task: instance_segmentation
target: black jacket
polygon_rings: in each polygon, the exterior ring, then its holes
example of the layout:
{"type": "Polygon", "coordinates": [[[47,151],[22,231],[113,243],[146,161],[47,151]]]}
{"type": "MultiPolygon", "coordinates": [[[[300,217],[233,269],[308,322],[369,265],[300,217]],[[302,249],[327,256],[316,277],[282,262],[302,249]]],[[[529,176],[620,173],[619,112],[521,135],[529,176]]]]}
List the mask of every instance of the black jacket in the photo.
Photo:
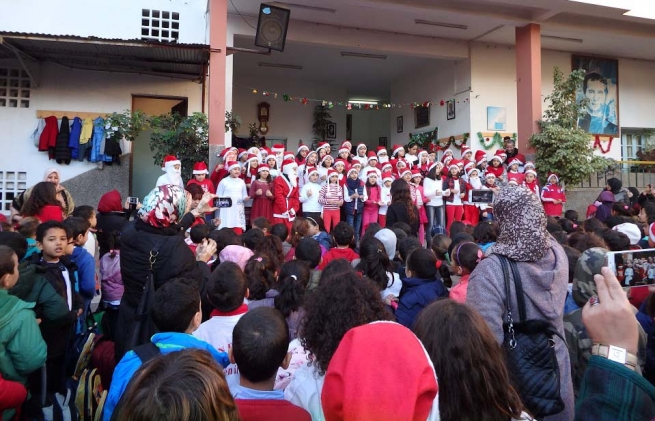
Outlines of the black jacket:
{"type": "Polygon", "coordinates": [[[96,233],[99,246],[99,255],[101,258],[105,254],[110,251],[110,234],[113,232],[122,232],[124,227],[128,221],[130,215],[126,212],[109,212],[105,213],[98,213],[97,216],[96,233]]]}
{"type": "Polygon", "coordinates": [[[58,164],[64,164],[68,165],[71,161],[71,150],[69,146],[70,130],[69,121],[68,117],[63,116],[62,119],[59,133],[56,139],[55,150],[55,159],[58,164]]]}
{"type": "Polygon", "coordinates": [[[388,208],[386,218],[386,228],[393,228],[393,225],[398,222],[403,222],[409,225],[411,229],[411,234],[416,237],[418,236],[419,222],[419,213],[417,208],[413,205],[415,217],[413,223],[410,223],[408,210],[406,205],[401,202],[397,202],[391,204],[388,208]]]}

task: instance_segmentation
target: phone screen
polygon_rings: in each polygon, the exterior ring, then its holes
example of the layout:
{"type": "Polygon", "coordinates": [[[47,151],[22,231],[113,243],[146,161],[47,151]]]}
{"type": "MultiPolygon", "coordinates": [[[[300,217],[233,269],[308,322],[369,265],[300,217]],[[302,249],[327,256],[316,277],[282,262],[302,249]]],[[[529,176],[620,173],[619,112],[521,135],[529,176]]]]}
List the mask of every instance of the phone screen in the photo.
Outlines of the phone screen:
{"type": "Polygon", "coordinates": [[[642,250],[631,250],[615,252],[609,252],[606,254],[607,266],[612,270],[623,287],[634,287],[655,284],[655,249],[644,249],[642,250]]]}

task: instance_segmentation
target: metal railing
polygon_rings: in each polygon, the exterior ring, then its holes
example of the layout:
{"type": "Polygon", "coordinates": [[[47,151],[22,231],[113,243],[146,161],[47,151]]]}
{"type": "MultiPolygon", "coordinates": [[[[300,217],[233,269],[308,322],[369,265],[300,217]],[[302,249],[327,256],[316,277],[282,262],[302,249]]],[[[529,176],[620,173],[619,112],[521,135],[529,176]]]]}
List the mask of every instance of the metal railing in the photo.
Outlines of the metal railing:
{"type": "Polygon", "coordinates": [[[621,180],[624,187],[632,187],[641,188],[645,187],[649,184],[655,185],[655,161],[615,161],[615,165],[603,172],[599,172],[582,181],[577,187],[582,188],[604,188],[607,184],[607,180],[611,178],[617,178],[621,180]]]}

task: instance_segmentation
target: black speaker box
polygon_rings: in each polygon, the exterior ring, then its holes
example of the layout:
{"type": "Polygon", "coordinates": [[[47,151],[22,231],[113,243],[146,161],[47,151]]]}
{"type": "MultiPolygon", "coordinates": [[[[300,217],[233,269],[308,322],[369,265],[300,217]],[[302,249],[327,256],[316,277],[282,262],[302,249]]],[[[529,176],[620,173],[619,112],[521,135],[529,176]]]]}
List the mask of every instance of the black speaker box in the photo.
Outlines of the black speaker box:
{"type": "Polygon", "coordinates": [[[285,44],[291,10],[271,4],[261,3],[255,41],[255,45],[261,47],[279,51],[284,51],[285,44]]]}

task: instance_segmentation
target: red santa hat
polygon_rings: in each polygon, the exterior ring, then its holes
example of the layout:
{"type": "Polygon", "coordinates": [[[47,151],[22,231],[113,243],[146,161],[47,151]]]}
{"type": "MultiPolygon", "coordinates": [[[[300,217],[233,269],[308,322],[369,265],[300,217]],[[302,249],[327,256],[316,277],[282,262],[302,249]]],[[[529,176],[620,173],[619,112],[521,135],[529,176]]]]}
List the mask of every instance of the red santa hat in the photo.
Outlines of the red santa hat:
{"type": "Polygon", "coordinates": [[[285,149],[284,145],[280,144],[274,144],[271,149],[271,151],[275,154],[279,153],[283,153],[285,150],[285,149]]]}
{"type": "Polygon", "coordinates": [[[450,149],[446,149],[445,151],[444,149],[444,154],[442,158],[442,159],[446,156],[453,156],[453,151],[450,149]]]}
{"type": "Polygon", "coordinates": [[[386,172],[382,173],[382,178],[383,182],[389,181],[393,181],[393,177],[391,172],[386,172]]]}
{"type": "Polygon", "coordinates": [[[560,182],[559,181],[559,177],[557,173],[553,172],[549,172],[548,174],[547,181],[550,182],[551,177],[555,177],[556,179],[556,183],[560,182]]]}
{"type": "Polygon", "coordinates": [[[377,154],[373,151],[369,151],[367,154],[367,162],[371,163],[369,162],[372,160],[378,160],[378,158],[377,154]]]}
{"type": "Polygon", "coordinates": [[[520,166],[522,163],[523,162],[515,157],[509,161],[508,166],[511,166],[515,164],[520,166]]]}
{"type": "Polygon", "coordinates": [[[270,167],[266,164],[260,164],[257,169],[258,173],[265,170],[266,171],[270,171],[270,167]]]}
{"type": "Polygon", "coordinates": [[[420,159],[421,155],[426,155],[426,156],[428,155],[428,151],[422,149],[418,151],[417,155],[420,159]]]}
{"type": "Polygon", "coordinates": [[[344,140],[341,145],[341,148],[346,148],[350,151],[352,147],[352,143],[348,140],[344,140]]]}
{"type": "Polygon", "coordinates": [[[208,170],[207,165],[203,162],[198,162],[194,164],[193,169],[193,175],[206,174],[208,174],[208,170]]]}
{"type": "Polygon", "coordinates": [[[399,152],[404,150],[404,146],[398,144],[394,144],[393,147],[392,155],[397,155],[399,152]]]}
{"type": "Polygon", "coordinates": [[[392,420],[422,421],[428,419],[434,406],[438,405],[435,401],[439,389],[435,372],[427,353],[420,342],[410,330],[397,323],[385,322],[377,322],[353,328],[345,334],[332,358],[325,376],[321,396],[322,409],[326,420],[392,420]],[[391,361],[397,362],[383,371],[378,368],[387,365],[391,361]],[[362,397],[362,391],[366,391],[367,398],[362,397]]]}
{"type": "Polygon", "coordinates": [[[162,165],[162,171],[166,171],[176,165],[180,165],[181,167],[181,162],[176,156],[172,155],[167,155],[166,157],[165,155],[162,165]]]}
{"type": "Polygon", "coordinates": [[[305,150],[309,151],[309,147],[303,143],[301,142],[298,147],[297,149],[297,153],[299,153],[303,150],[305,150]]]}
{"type": "Polygon", "coordinates": [[[402,159],[397,159],[395,163],[395,167],[398,169],[401,165],[401,164],[405,166],[402,168],[404,168],[408,166],[407,161],[401,158],[402,159]]]}
{"type": "Polygon", "coordinates": [[[477,150],[474,157],[476,164],[476,165],[480,165],[485,162],[487,161],[487,156],[485,152],[481,150],[477,150]]]}
{"type": "Polygon", "coordinates": [[[253,159],[255,160],[259,160],[258,156],[254,154],[248,154],[247,161],[247,162],[253,160],[253,159]]]}
{"type": "MultiPolygon", "coordinates": [[[[443,164],[439,161],[435,161],[429,166],[428,171],[430,171],[434,168],[436,167],[440,167],[443,168],[443,164]]],[[[439,171],[438,169],[437,171],[439,171]]]]}
{"type": "Polygon", "coordinates": [[[507,156],[506,151],[503,149],[498,149],[495,154],[496,155],[500,157],[503,163],[506,160],[507,156]]]}
{"type": "Polygon", "coordinates": [[[328,146],[329,148],[329,143],[325,142],[319,142],[319,143],[316,150],[317,152],[321,150],[322,149],[327,149],[328,146]]]}
{"type": "Polygon", "coordinates": [[[338,172],[334,169],[333,168],[329,168],[327,172],[327,177],[328,179],[333,176],[338,176],[338,172]]]}
{"type": "Polygon", "coordinates": [[[366,172],[366,176],[369,177],[373,175],[377,177],[378,175],[376,169],[371,168],[366,172]]]}
{"type": "Polygon", "coordinates": [[[227,162],[226,168],[228,172],[236,168],[241,168],[238,162],[236,161],[231,161],[227,162]]]}
{"type": "Polygon", "coordinates": [[[350,142],[343,142],[340,147],[338,151],[338,154],[345,153],[350,153],[351,147],[349,143],[350,142]]]}
{"type": "Polygon", "coordinates": [[[353,163],[348,170],[347,175],[351,175],[349,174],[353,172],[359,173],[359,168],[356,167],[355,163],[353,163]]]}
{"type": "Polygon", "coordinates": [[[460,161],[453,159],[452,159],[449,164],[448,169],[449,171],[455,168],[459,169],[459,167],[460,161]]]}
{"type": "MultiPolygon", "coordinates": [[[[469,169],[475,167],[475,163],[474,163],[471,161],[466,161],[463,168],[465,172],[468,172],[469,169]]],[[[459,161],[462,162],[464,161],[459,161]]]]}
{"type": "Polygon", "coordinates": [[[382,172],[392,171],[393,170],[393,166],[390,162],[387,162],[383,163],[378,163],[377,168],[382,172]]]}
{"type": "Polygon", "coordinates": [[[497,160],[502,164],[504,160],[503,156],[497,152],[489,159],[489,163],[490,163],[494,160],[497,160]]]}
{"type": "Polygon", "coordinates": [[[452,151],[448,150],[446,150],[446,152],[450,152],[450,154],[444,154],[444,155],[441,159],[441,160],[444,165],[448,165],[449,160],[453,160],[453,156],[452,151]]]}
{"type": "Polygon", "coordinates": [[[335,167],[340,164],[344,166],[344,169],[347,165],[347,161],[343,159],[339,158],[340,159],[336,159],[333,164],[333,167],[335,167]]]}
{"type": "Polygon", "coordinates": [[[494,178],[494,179],[496,178],[495,174],[491,172],[487,172],[485,175],[485,179],[494,178]]]}
{"type": "Polygon", "coordinates": [[[412,178],[417,177],[422,177],[422,175],[419,169],[417,168],[415,168],[411,170],[412,178]]]}
{"type": "Polygon", "coordinates": [[[527,161],[524,165],[524,169],[532,168],[534,169],[536,168],[533,162],[529,161],[527,161]]]}
{"type": "Polygon", "coordinates": [[[536,178],[537,176],[537,172],[533,169],[527,169],[529,170],[525,170],[524,174],[531,174],[535,176],[536,178]]]}
{"type": "Polygon", "coordinates": [[[327,154],[321,159],[320,163],[321,165],[328,159],[333,159],[333,157],[331,155],[327,154]]]}
{"type": "Polygon", "coordinates": [[[387,149],[383,146],[378,146],[376,150],[376,152],[377,156],[384,155],[388,155],[387,149]]]}
{"type": "Polygon", "coordinates": [[[285,151],[283,155],[283,160],[291,159],[295,159],[295,154],[293,152],[289,151],[285,151]]]}
{"type": "Polygon", "coordinates": [[[461,153],[461,157],[464,158],[465,155],[472,152],[471,148],[465,145],[462,145],[460,149],[461,153]]]}
{"type": "Polygon", "coordinates": [[[317,167],[315,166],[311,166],[307,167],[307,175],[308,177],[315,173],[318,175],[319,173],[319,171],[317,167]]]}
{"type": "Polygon", "coordinates": [[[290,169],[294,167],[297,168],[298,165],[297,164],[295,161],[295,159],[285,159],[282,164],[281,168],[283,173],[286,174],[290,169]]]}
{"type": "Polygon", "coordinates": [[[227,147],[223,149],[218,155],[224,159],[225,159],[226,155],[231,152],[237,152],[237,149],[233,147],[227,147]]]}
{"type": "Polygon", "coordinates": [[[361,142],[357,144],[357,146],[356,150],[359,151],[359,149],[363,147],[363,148],[367,149],[367,145],[365,143],[361,143],[361,142]]]}
{"type": "Polygon", "coordinates": [[[239,147],[238,152],[237,159],[239,159],[243,156],[248,154],[248,151],[244,149],[240,148],[239,147]]]}
{"type": "Polygon", "coordinates": [[[267,156],[271,154],[271,149],[267,147],[263,147],[261,148],[260,149],[260,153],[262,156],[263,157],[267,156]]]}
{"type": "Polygon", "coordinates": [[[361,169],[362,165],[360,161],[354,160],[353,161],[350,166],[351,168],[354,167],[358,167],[356,168],[361,169]]]}
{"type": "Polygon", "coordinates": [[[467,176],[470,178],[473,172],[477,172],[479,176],[479,171],[475,166],[470,166],[466,172],[467,176]]]}
{"type": "Polygon", "coordinates": [[[402,178],[405,176],[403,175],[410,174],[411,176],[412,172],[409,168],[405,168],[399,171],[399,177],[402,178]]]}

